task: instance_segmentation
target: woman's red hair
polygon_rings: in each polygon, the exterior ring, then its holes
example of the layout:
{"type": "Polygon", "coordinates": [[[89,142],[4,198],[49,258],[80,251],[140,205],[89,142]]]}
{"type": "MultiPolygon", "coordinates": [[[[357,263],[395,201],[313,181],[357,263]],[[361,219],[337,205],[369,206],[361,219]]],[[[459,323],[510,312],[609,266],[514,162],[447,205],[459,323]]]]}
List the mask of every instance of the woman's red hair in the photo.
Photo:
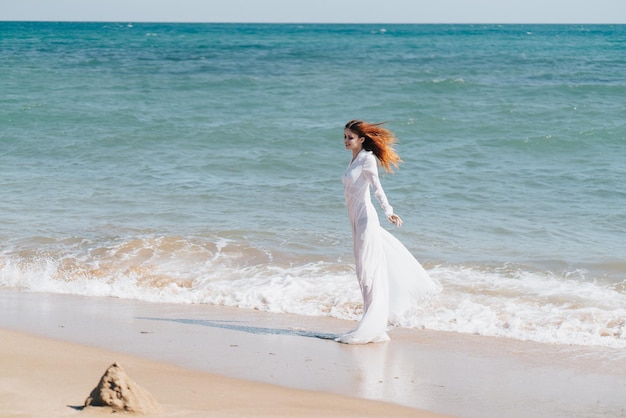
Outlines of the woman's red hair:
{"type": "Polygon", "coordinates": [[[391,145],[396,143],[397,139],[391,131],[381,127],[382,123],[370,123],[360,120],[351,120],[344,127],[360,137],[365,137],[363,148],[368,151],[372,151],[379,161],[385,172],[393,173],[392,166],[397,168],[402,161],[391,145]]]}

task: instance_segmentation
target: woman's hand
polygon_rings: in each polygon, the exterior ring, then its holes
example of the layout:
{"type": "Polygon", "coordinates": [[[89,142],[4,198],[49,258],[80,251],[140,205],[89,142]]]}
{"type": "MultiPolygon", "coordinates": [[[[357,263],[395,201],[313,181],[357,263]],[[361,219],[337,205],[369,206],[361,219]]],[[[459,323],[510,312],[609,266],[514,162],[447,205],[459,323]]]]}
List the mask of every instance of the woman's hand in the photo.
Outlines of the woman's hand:
{"type": "Polygon", "coordinates": [[[397,215],[395,214],[393,214],[387,218],[392,223],[396,225],[398,227],[400,227],[403,223],[402,219],[397,215]]]}

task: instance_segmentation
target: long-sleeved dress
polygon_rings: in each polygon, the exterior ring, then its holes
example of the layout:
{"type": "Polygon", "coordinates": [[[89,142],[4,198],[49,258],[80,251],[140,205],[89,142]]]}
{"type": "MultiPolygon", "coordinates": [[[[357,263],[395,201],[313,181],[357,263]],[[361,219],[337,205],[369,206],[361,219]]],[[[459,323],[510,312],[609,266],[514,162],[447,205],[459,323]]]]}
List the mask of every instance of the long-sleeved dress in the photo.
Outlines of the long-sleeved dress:
{"type": "Polygon", "coordinates": [[[347,208],[352,227],[354,256],[357,276],[363,299],[363,315],[356,329],[336,339],[340,342],[354,344],[388,341],[387,329],[388,323],[397,323],[403,316],[410,315],[420,299],[441,289],[440,284],[431,278],[403,244],[380,225],[379,218],[370,196],[370,186],[387,217],[393,214],[393,208],[389,203],[379,180],[376,156],[370,151],[362,150],[349,165],[342,179],[347,208]]]}

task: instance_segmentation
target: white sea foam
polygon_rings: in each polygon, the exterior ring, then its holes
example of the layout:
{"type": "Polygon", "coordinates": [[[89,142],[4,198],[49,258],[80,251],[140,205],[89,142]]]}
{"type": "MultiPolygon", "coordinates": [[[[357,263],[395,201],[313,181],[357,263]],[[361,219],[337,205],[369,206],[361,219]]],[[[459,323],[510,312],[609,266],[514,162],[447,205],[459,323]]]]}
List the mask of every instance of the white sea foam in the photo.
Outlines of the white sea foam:
{"type": "MultiPolygon", "coordinates": [[[[103,297],[108,296],[169,303],[202,303],[255,309],[270,312],[317,316],[328,316],[357,321],[362,313],[360,292],[350,263],[306,260],[296,263],[276,264],[271,254],[241,243],[224,239],[217,240],[213,243],[174,237],[157,238],[127,241],[78,253],[64,252],[42,254],[20,253],[5,254],[0,260],[0,286],[27,290],[103,297]]],[[[443,284],[443,292],[421,302],[414,315],[401,321],[400,326],[505,337],[553,343],[626,347],[626,296],[619,286],[587,280],[581,271],[561,276],[545,273],[529,272],[508,266],[498,269],[461,266],[437,266],[428,271],[443,284]]]]}
{"type": "Polygon", "coordinates": [[[523,271],[482,271],[470,268],[440,267],[429,272],[444,283],[444,291],[431,305],[423,306],[419,315],[409,322],[408,326],[422,326],[427,328],[556,343],[626,347],[626,296],[614,285],[602,284],[579,277],[558,277],[551,274],[534,273],[523,271]]]}

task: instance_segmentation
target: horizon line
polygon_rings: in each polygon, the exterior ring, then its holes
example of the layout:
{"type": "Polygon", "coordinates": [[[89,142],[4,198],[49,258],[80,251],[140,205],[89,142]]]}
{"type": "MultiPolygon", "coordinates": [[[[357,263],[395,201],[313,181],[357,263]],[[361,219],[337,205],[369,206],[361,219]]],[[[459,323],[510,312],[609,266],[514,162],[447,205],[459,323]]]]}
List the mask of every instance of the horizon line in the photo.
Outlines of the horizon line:
{"type": "Polygon", "coordinates": [[[209,21],[179,20],[175,21],[161,20],[93,20],[71,19],[53,20],[39,19],[4,19],[0,18],[0,22],[27,23],[96,23],[157,24],[246,24],[259,25],[263,24],[270,25],[626,25],[626,23],[612,22],[509,22],[488,21],[484,22],[409,22],[326,22],[322,21],[318,22],[280,21],[209,21]]]}

